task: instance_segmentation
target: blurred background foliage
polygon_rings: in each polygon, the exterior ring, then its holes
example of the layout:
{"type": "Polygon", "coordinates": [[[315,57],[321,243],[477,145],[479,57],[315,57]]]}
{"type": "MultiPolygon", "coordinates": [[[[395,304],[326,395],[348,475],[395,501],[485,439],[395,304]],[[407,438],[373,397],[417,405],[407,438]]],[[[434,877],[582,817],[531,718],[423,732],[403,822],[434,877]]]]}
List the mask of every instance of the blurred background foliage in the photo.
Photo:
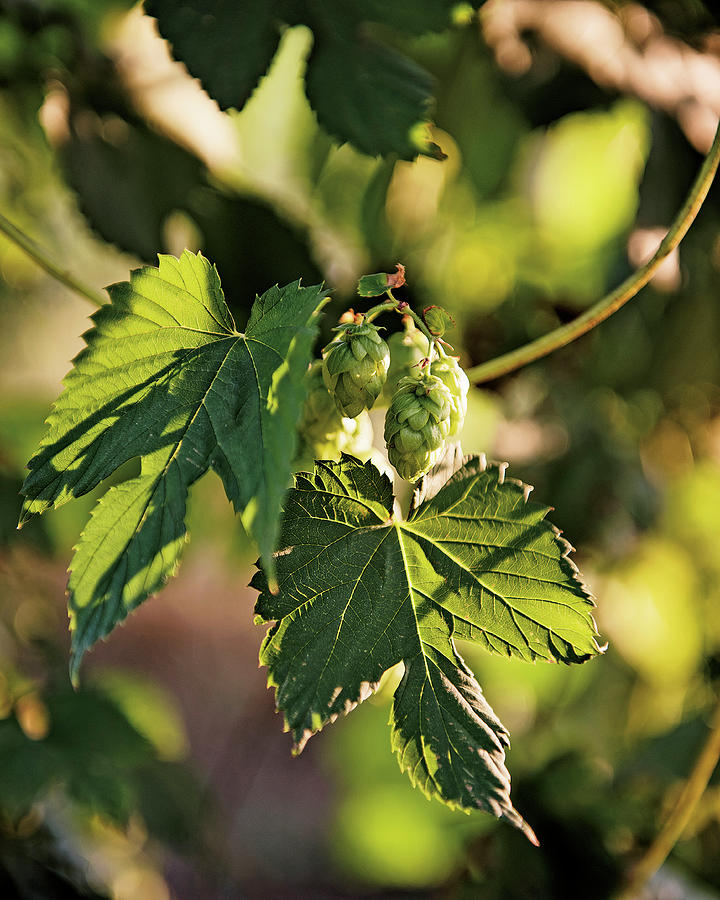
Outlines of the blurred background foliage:
{"type": "MultiPolygon", "coordinates": [[[[397,671],[390,672],[377,695],[313,741],[294,761],[255,659],[261,635],[252,623],[253,592],[246,588],[254,555],[216,485],[206,479],[193,490],[190,518],[191,543],[179,578],[90,656],[81,691],[68,690],[63,579],[71,549],[99,491],[15,532],[23,470],[87,324],[88,307],[0,237],[0,890],[7,897],[111,897],[120,900],[257,897],[605,898],[653,838],[705,738],[720,685],[720,310],[720,189],[715,187],[685,242],[641,295],[596,331],[538,364],[472,391],[463,445],[510,462],[511,474],[529,482],[577,549],[576,558],[596,595],[607,655],[576,669],[526,665],[464,648],[490,702],[511,732],[515,804],[539,833],[540,851],[488,816],[452,813],[412,790],[390,754],[385,723],[397,671]]],[[[222,113],[168,53],[151,20],[127,0],[0,0],[0,209],[69,269],[97,287],[127,277],[128,269],[189,246],[217,263],[232,310],[241,324],[256,293],[277,282],[325,279],[334,292],[325,335],[352,298],[358,275],[407,265],[405,297],[417,307],[442,303],[458,321],[450,337],[468,367],[515,347],[576,315],[650,255],[685,195],[720,115],[720,36],[710,3],[682,0],[604,5],[593,0],[490,0],[474,23],[411,39],[386,29],[381,36],[431,72],[436,81],[433,137],[448,159],[407,162],[369,158],[322,133],[304,96],[301,77],[313,36],[303,27],[287,29],[270,71],[241,113],[222,113]]],[[[647,892],[652,897],[720,897],[720,777],[716,774],[681,841],[647,892]]]]}

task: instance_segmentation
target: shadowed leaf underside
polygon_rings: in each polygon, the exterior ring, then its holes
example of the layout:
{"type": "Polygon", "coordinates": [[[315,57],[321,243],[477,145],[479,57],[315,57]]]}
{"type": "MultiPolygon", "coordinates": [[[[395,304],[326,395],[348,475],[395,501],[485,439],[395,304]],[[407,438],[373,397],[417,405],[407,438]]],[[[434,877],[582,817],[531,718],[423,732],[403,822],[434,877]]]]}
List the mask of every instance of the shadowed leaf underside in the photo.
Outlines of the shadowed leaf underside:
{"type": "Polygon", "coordinates": [[[259,621],[273,622],[261,648],[261,662],[268,666],[269,680],[299,752],[311,735],[367,697],[390,667],[403,661],[404,676],[395,694],[392,716],[392,744],[402,769],[427,793],[458,809],[482,809],[507,819],[534,838],[510,802],[510,779],[504,762],[508,736],[458,652],[455,637],[478,642],[490,650],[531,660],[538,658],[575,664],[600,652],[591,611],[593,603],[567,556],[571,548],[545,519],[547,509],[528,501],[529,488],[504,478],[504,466],[486,466],[484,457],[470,457],[433,497],[413,509],[407,521],[394,518],[391,482],[371,465],[346,456],[339,463],[317,462],[314,473],[298,474],[286,502],[279,550],[276,556],[279,592],[272,594],[261,571],[251,582],[260,592],[256,608],[259,621]]]}

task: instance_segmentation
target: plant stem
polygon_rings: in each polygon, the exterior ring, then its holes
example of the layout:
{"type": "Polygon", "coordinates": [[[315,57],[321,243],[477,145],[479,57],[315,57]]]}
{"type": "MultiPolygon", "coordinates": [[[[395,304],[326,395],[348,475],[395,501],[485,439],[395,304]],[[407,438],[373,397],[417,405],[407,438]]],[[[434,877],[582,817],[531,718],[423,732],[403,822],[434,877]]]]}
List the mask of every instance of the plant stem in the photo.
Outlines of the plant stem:
{"type": "Polygon", "coordinates": [[[639,268],[620,285],[572,321],[561,326],[551,332],[516,349],[472,368],[466,372],[472,383],[481,383],[497,378],[532,362],[577,339],[605,320],[638,293],[650,280],[663,261],[681,242],[698,213],[710,189],[720,161],[720,128],[719,124],[711,147],[681,209],[655,253],[648,262],[639,268]]]}
{"type": "MultiPolygon", "coordinates": [[[[436,339],[430,332],[422,319],[408,306],[401,310],[397,308],[397,312],[403,315],[409,315],[413,320],[418,328],[428,340],[428,359],[432,357],[433,347],[436,343],[436,339]]],[[[390,288],[388,288],[387,293],[388,297],[397,305],[398,301],[394,297],[390,288]]]]}
{"type": "Polygon", "coordinates": [[[631,868],[626,878],[625,885],[616,896],[616,900],[632,900],[637,897],[645,885],[659,869],[681,836],[706,788],[720,757],[720,697],[711,722],[711,730],[685,783],[674,807],[656,838],[640,860],[631,868]]]}
{"type": "Polygon", "coordinates": [[[102,295],[83,283],[68,272],[62,269],[53,262],[46,253],[16,226],[0,213],[0,233],[2,233],[21,249],[51,276],[87,300],[95,306],[102,306],[106,302],[102,295]]]}
{"type": "Polygon", "coordinates": [[[368,323],[372,321],[379,315],[387,311],[395,311],[402,315],[409,315],[414,321],[418,328],[428,340],[428,359],[432,358],[433,348],[438,349],[437,339],[430,333],[422,319],[407,305],[402,309],[398,308],[400,302],[393,295],[391,289],[387,289],[387,293],[389,300],[383,302],[371,308],[364,316],[363,320],[368,323]]]}
{"type": "Polygon", "coordinates": [[[386,301],[373,307],[364,315],[363,320],[367,323],[371,322],[379,315],[386,311],[392,310],[396,308],[398,302],[393,299],[392,300],[386,301]]]}

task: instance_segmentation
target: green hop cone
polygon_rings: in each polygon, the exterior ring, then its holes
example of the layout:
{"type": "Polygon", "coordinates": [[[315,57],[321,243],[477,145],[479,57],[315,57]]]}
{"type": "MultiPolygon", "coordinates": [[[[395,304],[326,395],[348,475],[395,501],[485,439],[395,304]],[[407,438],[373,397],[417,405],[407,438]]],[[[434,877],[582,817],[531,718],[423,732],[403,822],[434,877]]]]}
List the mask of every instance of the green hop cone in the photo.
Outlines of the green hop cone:
{"type": "Polygon", "coordinates": [[[439,377],[427,373],[418,377],[410,376],[402,378],[394,395],[386,416],[384,434],[390,461],[401,476],[408,481],[414,481],[426,473],[441,460],[451,425],[450,419],[453,403],[453,398],[449,389],[439,377]]]}
{"type": "Polygon", "coordinates": [[[313,459],[339,459],[341,453],[345,452],[362,459],[367,457],[372,449],[373,431],[369,416],[366,412],[354,419],[343,417],[338,410],[334,400],[324,383],[322,373],[322,363],[318,360],[313,363],[306,374],[307,393],[299,428],[300,444],[296,457],[296,463],[307,463],[311,465],[313,459]]]}
{"type": "Polygon", "coordinates": [[[400,379],[413,374],[413,368],[428,354],[428,340],[420,330],[416,328],[410,317],[405,317],[405,328],[403,332],[397,332],[390,336],[387,343],[390,351],[390,363],[385,384],[383,390],[383,398],[389,403],[398,386],[400,379]]]}
{"type": "Polygon", "coordinates": [[[431,374],[440,378],[450,392],[452,399],[452,407],[450,417],[450,430],[448,434],[448,439],[456,438],[462,429],[467,409],[467,398],[469,387],[469,381],[466,374],[455,357],[447,356],[435,360],[431,363],[430,370],[431,374]]]}
{"type": "Polygon", "coordinates": [[[341,421],[341,428],[336,437],[335,443],[337,455],[333,458],[339,459],[341,453],[349,454],[362,460],[367,459],[371,454],[373,442],[373,427],[368,411],[364,411],[354,419],[345,417],[341,421]]]}
{"type": "Polygon", "coordinates": [[[301,440],[309,445],[325,442],[329,436],[337,431],[341,424],[342,418],[336,406],[333,398],[324,383],[322,372],[322,364],[320,360],[316,360],[307,371],[305,378],[307,392],[299,426],[299,432],[301,440]]]}
{"type": "Polygon", "coordinates": [[[323,379],[327,388],[334,397],[338,409],[343,416],[355,418],[364,410],[372,407],[385,382],[390,360],[389,348],[373,324],[348,324],[340,326],[338,337],[325,348],[322,366],[323,379]]]}

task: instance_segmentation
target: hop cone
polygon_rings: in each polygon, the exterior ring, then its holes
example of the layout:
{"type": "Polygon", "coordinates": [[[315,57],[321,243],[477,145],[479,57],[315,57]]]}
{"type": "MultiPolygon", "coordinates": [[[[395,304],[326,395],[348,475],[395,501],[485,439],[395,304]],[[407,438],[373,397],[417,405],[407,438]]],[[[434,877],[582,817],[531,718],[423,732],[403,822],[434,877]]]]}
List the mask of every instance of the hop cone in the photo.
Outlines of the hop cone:
{"type": "Polygon", "coordinates": [[[388,347],[373,324],[349,324],[341,326],[339,336],[325,348],[322,366],[322,372],[325,385],[334,397],[338,409],[343,416],[354,418],[366,409],[370,409],[381,391],[386,378],[390,359],[388,347]]]}
{"type": "Polygon", "coordinates": [[[383,390],[383,396],[389,403],[397,389],[400,379],[413,374],[413,369],[428,353],[428,341],[421,331],[415,327],[411,319],[406,317],[404,332],[397,332],[390,336],[387,343],[390,351],[390,363],[385,384],[383,390]]]}
{"type": "Polygon", "coordinates": [[[446,356],[432,362],[430,368],[431,374],[440,378],[450,392],[452,399],[452,406],[450,416],[450,430],[447,436],[450,439],[456,437],[462,429],[467,409],[467,396],[469,388],[469,381],[464,371],[460,366],[455,357],[446,356]]]}
{"type": "Polygon", "coordinates": [[[409,481],[413,481],[425,474],[442,458],[446,439],[451,427],[450,418],[453,400],[450,390],[439,377],[427,374],[420,377],[409,376],[402,379],[392,400],[385,419],[385,437],[389,459],[401,476],[409,481]]]}
{"type": "Polygon", "coordinates": [[[296,458],[297,462],[310,462],[315,459],[339,459],[341,453],[345,452],[360,458],[366,457],[372,449],[373,429],[367,412],[354,419],[343,417],[338,410],[334,400],[324,383],[322,375],[322,364],[317,360],[310,368],[306,376],[307,393],[299,428],[300,444],[296,458]]]}

